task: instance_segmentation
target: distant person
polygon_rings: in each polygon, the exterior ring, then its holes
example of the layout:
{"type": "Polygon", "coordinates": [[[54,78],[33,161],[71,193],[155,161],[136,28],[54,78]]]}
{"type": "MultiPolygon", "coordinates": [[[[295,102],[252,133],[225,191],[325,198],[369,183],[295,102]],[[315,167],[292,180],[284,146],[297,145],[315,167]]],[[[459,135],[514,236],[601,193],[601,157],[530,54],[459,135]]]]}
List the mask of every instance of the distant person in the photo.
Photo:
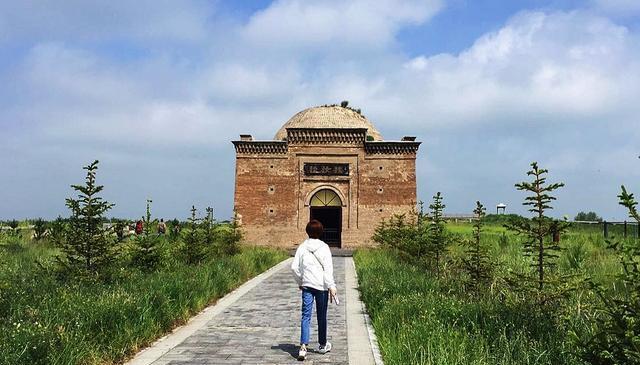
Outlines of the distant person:
{"type": "Polygon", "coordinates": [[[309,238],[302,242],[296,252],[291,268],[302,295],[301,336],[298,360],[305,360],[310,336],[310,326],[313,304],[315,300],[318,330],[319,353],[324,354],[330,351],[332,347],[331,343],[327,341],[327,309],[329,300],[337,302],[337,291],[333,274],[333,268],[331,251],[326,243],[319,239],[323,232],[322,223],[316,220],[311,220],[305,228],[309,238]]]}
{"type": "Polygon", "coordinates": [[[164,235],[166,232],[166,225],[162,218],[160,221],[157,228],[157,231],[159,235],[164,235]]]}
{"type": "Polygon", "coordinates": [[[138,220],[136,223],[135,227],[135,231],[136,235],[139,235],[143,233],[143,224],[142,220],[138,220]]]}

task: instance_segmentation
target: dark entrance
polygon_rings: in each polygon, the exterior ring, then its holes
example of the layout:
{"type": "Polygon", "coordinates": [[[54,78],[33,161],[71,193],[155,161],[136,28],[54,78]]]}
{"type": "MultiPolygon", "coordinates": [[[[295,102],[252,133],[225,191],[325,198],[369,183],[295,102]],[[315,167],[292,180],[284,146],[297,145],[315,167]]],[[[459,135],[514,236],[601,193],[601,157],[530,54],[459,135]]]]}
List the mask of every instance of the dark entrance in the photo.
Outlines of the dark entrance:
{"type": "Polygon", "coordinates": [[[341,207],[311,207],[311,218],[319,221],[323,224],[324,232],[321,239],[330,246],[335,247],[341,247],[341,227],[342,217],[341,215],[342,211],[341,207]]]}
{"type": "Polygon", "coordinates": [[[332,189],[322,189],[315,193],[310,200],[310,218],[318,220],[323,224],[324,230],[323,236],[320,238],[327,244],[334,247],[341,247],[342,203],[340,197],[332,189]]]}

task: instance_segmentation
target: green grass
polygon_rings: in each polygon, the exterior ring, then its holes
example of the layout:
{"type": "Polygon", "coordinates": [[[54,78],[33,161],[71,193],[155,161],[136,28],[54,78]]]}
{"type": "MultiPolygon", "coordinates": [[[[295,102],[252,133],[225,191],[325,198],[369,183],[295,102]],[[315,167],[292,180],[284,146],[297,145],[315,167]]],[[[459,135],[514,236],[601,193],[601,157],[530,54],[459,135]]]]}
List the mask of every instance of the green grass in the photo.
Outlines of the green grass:
{"type": "Polygon", "coordinates": [[[0,348],[0,364],[99,364],[120,362],[180,324],[243,282],[286,258],[286,252],[261,248],[245,248],[236,256],[219,258],[198,266],[189,266],[174,260],[156,272],[146,273],[124,267],[112,283],[63,283],[48,275],[36,265],[36,260],[45,261],[57,252],[46,244],[14,243],[0,247],[0,348]]]}
{"type": "MultiPolygon", "coordinates": [[[[584,286],[573,292],[555,316],[546,316],[523,302],[514,300],[500,278],[506,276],[509,270],[519,271],[526,270],[527,262],[521,255],[519,238],[494,225],[487,227],[482,239],[491,247],[491,255],[495,264],[495,279],[478,299],[465,293],[464,276],[456,266],[463,254],[463,247],[459,244],[452,245],[448,253],[450,265],[444,278],[436,279],[427,272],[403,260],[392,249],[373,249],[356,251],[355,258],[362,297],[371,316],[386,364],[582,364],[574,355],[575,347],[570,334],[582,335],[590,331],[596,312],[593,305],[597,297],[584,286]]],[[[574,274],[576,281],[587,276],[593,277],[595,281],[609,285],[620,268],[614,255],[606,249],[602,235],[570,232],[562,238],[563,250],[558,262],[558,270],[564,274],[574,274]]],[[[448,223],[447,227],[458,240],[470,234],[470,225],[448,223]]]]}

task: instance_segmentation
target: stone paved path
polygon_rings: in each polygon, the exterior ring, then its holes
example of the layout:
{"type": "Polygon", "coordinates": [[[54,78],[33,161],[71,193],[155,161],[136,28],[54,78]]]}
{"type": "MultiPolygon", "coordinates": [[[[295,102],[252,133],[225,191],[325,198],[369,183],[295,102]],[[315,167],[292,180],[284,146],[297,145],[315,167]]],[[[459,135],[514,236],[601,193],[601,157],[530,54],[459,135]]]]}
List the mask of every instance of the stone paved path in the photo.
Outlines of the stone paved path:
{"type": "MultiPolygon", "coordinates": [[[[300,333],[300,295],[287,265],[246,293],[225,310],[214,317],[194,333],[151,364],[155,365],[176,364],[301,364],[296,360],[300,333]]],[[[346,300],[341,300],[340,305],[330,304],[328,314],[328,339],[333,345],[333,349],[330,353],[323,355],[313,352],[308,354],[305,364],[348,364],[347,337],[347,327],[345,309],[346,300]]],[[[334,275],[341,299],[345,299],[345,264],[349,259],[342,257],[334,257],[334,275]]],[[[317,348],[317,327],[314,308],[311,337],[312,347],[317,348]]]]}

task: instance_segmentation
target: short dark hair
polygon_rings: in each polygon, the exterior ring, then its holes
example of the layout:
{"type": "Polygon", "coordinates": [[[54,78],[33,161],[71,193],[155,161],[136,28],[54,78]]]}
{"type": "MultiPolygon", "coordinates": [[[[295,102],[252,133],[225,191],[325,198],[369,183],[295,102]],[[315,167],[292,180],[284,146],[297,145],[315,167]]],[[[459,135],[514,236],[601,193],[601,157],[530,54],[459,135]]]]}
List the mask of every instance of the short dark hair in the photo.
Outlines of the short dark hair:
{"type": "Polygon", "coordinates": [[[319,239],[321,236],[323,232],[323,226],[321,222],[317,220],[312,220],[307,224],[306,228],[306,232],[310,238],[319,239]]]}

